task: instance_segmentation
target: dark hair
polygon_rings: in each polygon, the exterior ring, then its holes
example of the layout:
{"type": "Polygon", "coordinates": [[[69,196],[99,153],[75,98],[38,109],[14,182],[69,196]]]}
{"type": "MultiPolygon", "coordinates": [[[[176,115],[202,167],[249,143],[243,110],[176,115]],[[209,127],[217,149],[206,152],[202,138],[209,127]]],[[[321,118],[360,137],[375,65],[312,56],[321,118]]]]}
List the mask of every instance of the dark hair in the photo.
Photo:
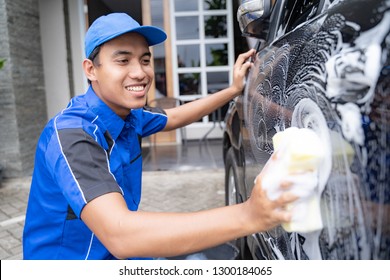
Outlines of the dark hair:
{"type": "MultiPolygon", "coordinates": [[[[88,58],[90,60],[91,60],[94,66],[98,66],[100,65],[99,56],[98,57],[100,50],[101,45],[100,47],[100,45],[96,47],[91,53],[88,58]]],[[[91,84],[91,82],[88,78],[88,84],[91,84]]]]}
{"type": "Polygon", "coordinates": [[[98,55],[100,51],[101,46],[100,45],[96,47],[91,53],[88,58],[89,59],[96,65],[99,65],[100,62],[99,61],[98,55]]]}

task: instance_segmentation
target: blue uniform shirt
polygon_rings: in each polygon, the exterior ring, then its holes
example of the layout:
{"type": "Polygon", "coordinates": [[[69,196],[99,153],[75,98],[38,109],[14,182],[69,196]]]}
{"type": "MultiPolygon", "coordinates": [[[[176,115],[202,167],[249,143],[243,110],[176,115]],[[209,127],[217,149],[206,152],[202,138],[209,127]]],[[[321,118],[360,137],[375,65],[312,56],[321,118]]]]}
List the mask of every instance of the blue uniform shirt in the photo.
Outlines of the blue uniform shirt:
{"type": "Polygon", "coordinates": [[[137,211],[141,196],[141,181],[142,169],[141,138],[162,130],[166,126],[167,118],[164,111],[144,108],[132,110],[126,119],[122,119],[97,97],[91,86],[85,95],[73,98],[66,109],[49,121],[38,142],[33,175],[23,237],[24,259],[110,259],[114,258],[84,223],[80,218],[81,211],[85,205],[96,197],[112,192],[117,192],[122,194],[130,210],[137,211]]]}

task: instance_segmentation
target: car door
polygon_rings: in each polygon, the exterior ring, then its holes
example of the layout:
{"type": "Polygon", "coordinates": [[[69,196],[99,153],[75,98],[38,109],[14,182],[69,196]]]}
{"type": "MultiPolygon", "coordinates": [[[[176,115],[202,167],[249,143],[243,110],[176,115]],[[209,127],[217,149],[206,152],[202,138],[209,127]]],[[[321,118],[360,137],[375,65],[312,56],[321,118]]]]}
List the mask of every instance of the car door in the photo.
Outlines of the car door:
{"type": "Polygon", "coordinates": [[[390,246],[390,148],[388,144],[390,139],[389,109],[390,105],[390,78],[389,74],[390,48],[390,0],[310,1],[304,0],[292,1],[276,0],[280,10],[272,10],[277,14],[270,23],[270,33],[267,43],[261,45],[254,61],[254,66],[249,74],[242,105],[245,121],[243,140],[245,159],[245,186],[250,194],[254,179],[273,152],[272,137],[278,132],[292,126],[309,128],[315,131],[323,141],[326,157],[319,173],[318,193],[321,203],[321,221],[323,226],[321,230],[307,233],[286,232],[281,226],[267,232],[258,233],[251,252],[259,259],[390,259],[390,246]]]}

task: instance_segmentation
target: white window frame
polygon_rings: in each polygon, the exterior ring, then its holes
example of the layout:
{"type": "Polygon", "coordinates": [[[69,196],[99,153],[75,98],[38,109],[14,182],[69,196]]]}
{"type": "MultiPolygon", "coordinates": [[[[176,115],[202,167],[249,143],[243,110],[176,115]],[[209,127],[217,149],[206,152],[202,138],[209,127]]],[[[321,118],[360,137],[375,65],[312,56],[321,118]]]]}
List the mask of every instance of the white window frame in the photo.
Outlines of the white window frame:
{"type": "MultiPolygon", "coordinates": [[[[229,85],[232,81],[232,75],[234,62],[234,38],[232,8],[232,1],[226,0],[226,9],[222,10],[204,10],[204,0],[191,0],[198,1],[198,11],[189,11],[175,12],[175,0],[170,0],[170,13],[171,39],[173,82],[174,97],[180,98],[183,101],[191,101],[208,95],[207,82],[207,72],[227,72],[229,77],[229,85]],[[199,20],[199,34],[199,39],[183,40],[176,39],[176,17],[197,16],[199,20]],[[204,29],[204,16],[215,16],[217,15],[226,16],[227,24],[227,38],[205,38],[204,29]],[[179,68],[177,58],[177,46],[184,45],[200,45],[200,67],[193,67],[179,68]],[[205,46],[212,43],[223,44],[228,44],[228,65],[224,66],[206,66],[206,59],[205,46]],[[184,73],[200,73],[200,77],[201,91],[199,95],[180,95],[179,84],[179,75],[184,73]]],[[[212,123],[206,115],[201,122],[197,122],[187,126],[187,138],[194,139],[200,138],[212,128],[216,125],[212,123]]],[[[222,137],[222,131],[216,129],[207,135],[211,138],[218,138],[222,137]]]]}

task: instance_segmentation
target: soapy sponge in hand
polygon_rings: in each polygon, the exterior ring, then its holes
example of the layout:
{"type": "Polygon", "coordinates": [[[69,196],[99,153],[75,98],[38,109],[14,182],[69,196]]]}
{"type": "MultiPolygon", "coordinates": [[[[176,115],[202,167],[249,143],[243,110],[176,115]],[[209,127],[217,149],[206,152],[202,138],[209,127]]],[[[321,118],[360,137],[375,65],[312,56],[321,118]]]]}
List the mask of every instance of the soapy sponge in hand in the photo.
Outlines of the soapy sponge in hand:
{"type": "Polygon", "coordinates": [[[292,221],[281,225],[285,230],[291,232],[309,232],[321,229],[323,227],[320,208],[320,200],[321,194],[318,187],[318,172],[325,155],[325,152],[322,141],[319,137],[313,130],[306,128],[301,128],[291,127],[274,135],[273,140],[274,150],[277,154],[267,168],[267,172],[262,181],[263,187],[267,192],[270,199],[274,199],[280,195],[283,191],[280,187],[282,182],[289,182],[291,186],[288,191],[299,197],[296,201],[287,206],[287,210],[292,213],[292,221]]]}
{"type": "Polygon", "coordinates": [[[296,173],[312,171],[316,171],[324,157],[324,151],[322,142],[318,135],[312,130],[308,128],[304,128],[290,127],[283,131],[276,133],[272,139],[273,141],[274,151],[280,151],[281,155],[287,161],[289,173],[296,173]]]}

